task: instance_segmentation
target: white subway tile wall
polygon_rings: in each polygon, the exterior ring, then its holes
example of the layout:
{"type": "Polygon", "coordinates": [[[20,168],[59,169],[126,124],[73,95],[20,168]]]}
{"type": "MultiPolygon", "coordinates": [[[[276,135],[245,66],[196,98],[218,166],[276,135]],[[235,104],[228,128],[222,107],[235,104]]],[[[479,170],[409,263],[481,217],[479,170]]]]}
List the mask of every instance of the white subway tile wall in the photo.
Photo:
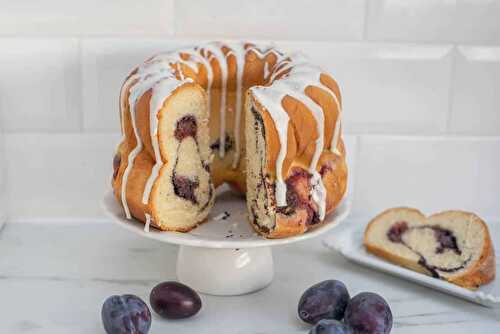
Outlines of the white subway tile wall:
{"type": "Polygon", "coordinates": [[[0,112],[0,229],[2,228],[7,218],[8,204],[7,189],[6,166],[6,158],[4,140],[4,135],[2,114],[0,112]]]}
{"type": "Polygon", "coordinates": [[[342,88],[345,128],[348,133],[409,133],[426,134],[441,133],[445,130],[447,117],[449,112],[449,97],[452,57],[452,46],[442,46],[402,44],[354,43],[276,43],[290,50],[302,50],[316,62],[331,72],[342,88]]]}
{"type": "Polygon", "coordinates": [[[357,151],[358,153],[358,137],[356,136],[346,134],[343,138],[345,146],[346,152],[346,160],[348,167],[348,199],[352,204],[353,200],[354,189],[356,182],[356,160],[358,156],[357,151]]]}
{"type": "Polygon", "coordinates": [[[500,163],[500,138],[464,137],[460,138],[430,137],[425,138],[380,136],[361,136],[357,170],[357,177],[353,217],[363,217],[373,215],[389,207],[398,206],[411,206],[419,208],[428,213],[432,213],[449,209],[459,209],[473,211],[487,218],[498,218],[498,189],[500,189],[500,179],[497,174],[500,163]]]}
{"type": "Polygon", "coordinates": [[[500,1],[494,0],[456,0],[457,7],[454,26],[455,32],[453,41],[460,43],[467,42],[481,44],[500,44],[500,1]]]}
{"type": "Polygon", "coordinates": [[[41,1],[35,0],[12,1],[2,0],[0,15],[0,34],[31,35],[80,36],[118,36],[141,35],[167,36],[173,34],[174,20],[174,0],[150,0],[146,2],[133,0],[90,0],[82,1],[48,0],[41,1]]]}
{"type": "Polygon", "coordinates": [[[312,2],[307,1],[271,0],[236,1],[230,0],[209,1],[183,0],[176,2],[175,25],[175,31],[178,36],[200,38],[238,38],[281,39],[326,40],[330,39],[343,40],[361,40],[363,35],[365,12],[365,0],[316,0],[312,2]]]}
{"type": "Polygon", "coordinates": [[[353,217],[362,220],[391,205],[415,205],[428,212],[454,208],[473,210],[489,218],[500,220],[500,206],[496,204],[500,187],[500,116],[500,2],[488,0],[320,0],[315,2],[274,0],[243,2],[231,1],[153,0],[146,3],[128,0],[66,2],[59,0],[44,1],[43,6],[32,0],[17,2],[0,0],[0,99],[1,125],[6,131],[6,161],[11,216],[13,221],[64,219],[102,219],[98,202],[108,184],[110,164],[119,135],[118,97],[121,84],[131,69],[150,55],[193,43],[197,40],[234,39],[275,41],[284,50],[300,50],[334,75],[342,89],[344,113],[343,119],[351,174],[350,194],[353,199],[353,217]]]}
{"type": "Polygon", "coordinates": [[[478,133],[492,135],[500,135],[500,105],[499,101],[500,95],[500,47],[478,47],[463,46],[458,47],[453,84],[452,106],[453,112],[450,119],[450,131],[455,133],[462,134],[478,133]]]}
{"type": "Polygon", "coordinates": [[[56,219],[94,219],[102,216],[100,202],[105,190],[110,187],[112,172],[112,161],[116,147],[120,138],[120,133],[92,134],[75,133],[67,134],[27,133],[7,134],[6,139],[7,166],[9,174],[8,190],[10,198],[10,219],[14,221],[26,221],[56,219]]]}
{"type": "Polygon", "coordinates": [[[366,28],[367,33],[366,37],[370,40],[397,41],[446,42],[453,40],[455,29],[456,0],[406,0],[402,1],[396,0],[368,0],[368,6],[366,28]]]}
{"type": "Polygon", "coordinates": [[[0,109],[3,113],[4,127],[7,131],[76,131],[80,130],[81,106],[81,84],[79,68],[79,43],[77,39],[37,39],[9,38],[0,40],[0,93],[0,109]]]}
{"type": "Polygon", "coordinates": [[[86,131],[119,131],[120,127],[118,110],[120,88],[126,76],[139,64],[154,54],[178,48],[189,43],[185,41],[183,42],[160,39],[85,39],[82,43],[82,67],[83,89],[83,126],[86,131]]]}
{"type": "Polygon", "coordinates": [[[500,2],[492,0],[368,0],[368,4],[366,28],[367,39],[381,41],[393,41],[438,42],[479,43],[500,44],[500,2]]]}

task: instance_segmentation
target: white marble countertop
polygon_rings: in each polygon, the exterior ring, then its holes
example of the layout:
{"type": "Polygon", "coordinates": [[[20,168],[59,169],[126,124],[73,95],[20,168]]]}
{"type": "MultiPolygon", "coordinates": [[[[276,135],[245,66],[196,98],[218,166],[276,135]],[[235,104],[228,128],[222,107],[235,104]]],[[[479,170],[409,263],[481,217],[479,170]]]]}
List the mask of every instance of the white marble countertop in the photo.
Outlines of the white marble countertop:
{"type": "MultiPolygon", "coordinates": [[[[0,316],[2,333],[14,334],[19,333],[75,334],[104,333],[99,315],[102,303],[109,295],[129,293],[135,294],[148,301],[150,289],[158,282],[175,279],[176,247],[145,239],[106,223],[69,224],[7,224],[0,235],[0,316]]],[[[202,295],[203,309],[195,318],[179,321],[167,321],[154,316],[151,333],[222,333],[260,334],[307,333],[308,327],[296,318],[296,306],[301,293],[309,286],[319,281],[334,278],[344,281],[352,294],[363,291],[377,292],[386,298],[392,309],[394,317],[393,333],[500,333],[500,309],[489,309],[380,273],[353,264],[323,248],[319,239],[275,248],[274,255],[276,274],[274,281],[268,288],[253,294],[235,297],[218,297],[202,295]]]]}

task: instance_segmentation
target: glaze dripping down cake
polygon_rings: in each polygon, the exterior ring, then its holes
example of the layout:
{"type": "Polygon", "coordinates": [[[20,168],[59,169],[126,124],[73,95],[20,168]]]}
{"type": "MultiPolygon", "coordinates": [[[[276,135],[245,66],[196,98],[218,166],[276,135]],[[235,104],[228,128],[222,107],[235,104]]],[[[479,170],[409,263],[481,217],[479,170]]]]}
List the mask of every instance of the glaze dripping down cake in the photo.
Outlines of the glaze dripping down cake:
{"type": "Polygon", "coordinates": [[[162,230],[187,232],[204,221],[214,203],[215,187],[227,183],[246,195],[249,220],[256,231],[269,238],[279,238],[300,234],[323,222],[325,215],[335,210],[346,192],[347,180],[347,169],[341,131],[341,100],[339,87],[332,77],[300,55],[295,54],[287,55],[274,48],[246,43],[213,43],[154,56],[133,70],[123,84],[120,96],[120,112],[123,137],[114,159],[113,187],[115,196],[122,205],[128,219],[132,217],[162,230]]]}

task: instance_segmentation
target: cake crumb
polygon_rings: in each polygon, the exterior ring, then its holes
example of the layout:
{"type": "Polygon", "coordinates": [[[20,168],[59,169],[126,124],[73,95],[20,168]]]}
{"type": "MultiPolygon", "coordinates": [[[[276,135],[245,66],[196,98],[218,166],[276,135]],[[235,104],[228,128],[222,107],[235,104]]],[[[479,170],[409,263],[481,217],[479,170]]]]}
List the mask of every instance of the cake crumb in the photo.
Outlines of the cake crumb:
{"type": "Polygon", "coordinates": [[[231,216],[229,212],[228,211],[224,211],[224,212],[214,217],[213,219],[218,221],[221,220],[225,220],[229,218],[231,216]]]}

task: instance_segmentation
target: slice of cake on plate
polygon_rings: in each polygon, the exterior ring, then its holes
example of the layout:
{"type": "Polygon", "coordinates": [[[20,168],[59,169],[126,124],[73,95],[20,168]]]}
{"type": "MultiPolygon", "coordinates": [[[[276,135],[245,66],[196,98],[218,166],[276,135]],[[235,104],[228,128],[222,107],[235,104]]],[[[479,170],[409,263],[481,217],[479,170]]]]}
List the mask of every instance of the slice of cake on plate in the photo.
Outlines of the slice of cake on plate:
{"type": "Polygon", "coordinates": [[[487,226],[483,220],[473,213],[458,211],[446,211],[426,217],[420,211],[410,208],[393,208],[383,212],[374,218],[367,226],[364,237],[364,245],[369,252],[397,264],[415,271],[429,275],[469,289],[474,289],[493,280],[495,276],[495,254],[487,226]]]}

